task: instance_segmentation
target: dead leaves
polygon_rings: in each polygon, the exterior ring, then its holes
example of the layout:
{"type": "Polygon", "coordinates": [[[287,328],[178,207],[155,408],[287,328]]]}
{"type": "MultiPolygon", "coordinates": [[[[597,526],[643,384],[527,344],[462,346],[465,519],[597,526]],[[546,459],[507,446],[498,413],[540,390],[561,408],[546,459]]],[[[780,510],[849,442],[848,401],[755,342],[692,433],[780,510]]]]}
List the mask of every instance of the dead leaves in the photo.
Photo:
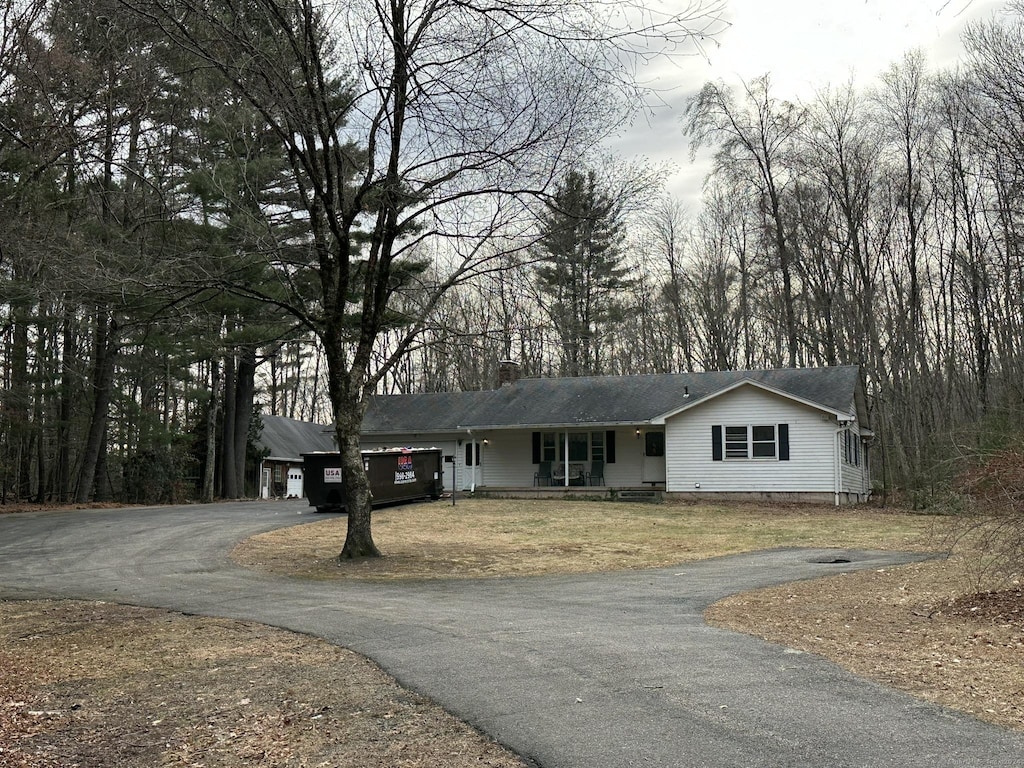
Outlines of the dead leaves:
{"type": "Polygon", "coordinates": [[[762,637],[768,640],[821,655],[862,676],[868,677],[932,701],[1007,727],[1024,729],[1024,623],[1019,618],[1020,602],[1015,594],[997,593],[959,597],[964,582],[963,565],[954,559],[845,575],[750,592],[723,600],[707,610],[706,617],[711,623],[762,637]]]}
{"type": "Polygon", "coordinates": [[[247,622],[191,617],[150,609],[70,602],[0,603],[0,768],[152,768],[239,768],[257,765],[345,768],[424,768],[428,766],[523,768],[520,760],[425,700],[402,689],[366,659],[322,641],[247,622]]]}

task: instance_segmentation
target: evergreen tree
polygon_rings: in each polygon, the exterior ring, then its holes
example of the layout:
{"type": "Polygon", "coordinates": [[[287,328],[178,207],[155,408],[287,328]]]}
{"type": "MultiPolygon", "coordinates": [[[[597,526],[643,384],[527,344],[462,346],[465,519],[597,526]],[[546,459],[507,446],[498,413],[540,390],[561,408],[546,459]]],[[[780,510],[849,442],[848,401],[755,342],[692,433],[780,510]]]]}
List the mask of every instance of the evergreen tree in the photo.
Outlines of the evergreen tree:
{"type": "Polygon", "coordinates": [[[538,287],[562,348],[560,376],[600,375],[604,367],[603,342],[625,310],[622,294],[636,282],[628,278],[629,268],[623,264],[623,217],[621,204],[600,189],[595,172],[570,171],[547,205],[535,271],[538,287]]]}

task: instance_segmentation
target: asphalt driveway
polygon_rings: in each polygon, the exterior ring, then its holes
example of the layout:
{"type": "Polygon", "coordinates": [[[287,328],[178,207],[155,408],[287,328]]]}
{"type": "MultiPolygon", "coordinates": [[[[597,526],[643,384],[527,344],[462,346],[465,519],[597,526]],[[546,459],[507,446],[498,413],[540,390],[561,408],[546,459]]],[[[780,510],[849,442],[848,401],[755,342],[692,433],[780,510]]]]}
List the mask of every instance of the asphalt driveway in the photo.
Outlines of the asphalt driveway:
{"type": "Polygon", "coordinates": [[[835,553],[819,550],[786,550],[756,553],[649,571],[584,576],[390,584],[312,583],[258,574],[235,567],[226,558],[232,543],[254,533],[313,520],[301,503],[284,502],[0,515],[0,598],[62,597],[104,600],[254,620],[323,637],[369,656],[405,685],[419,691],[544,768],[739,768],[796,766],[934,768],[1020,768],[1024,763],[1024,738],[862,680],[817,657],[705,625],[700,616],[709,603],[742,590],[853,569],[884,567],[917,559],[913,555],[843,550],[850,563],[821,563],[835,553]]]}

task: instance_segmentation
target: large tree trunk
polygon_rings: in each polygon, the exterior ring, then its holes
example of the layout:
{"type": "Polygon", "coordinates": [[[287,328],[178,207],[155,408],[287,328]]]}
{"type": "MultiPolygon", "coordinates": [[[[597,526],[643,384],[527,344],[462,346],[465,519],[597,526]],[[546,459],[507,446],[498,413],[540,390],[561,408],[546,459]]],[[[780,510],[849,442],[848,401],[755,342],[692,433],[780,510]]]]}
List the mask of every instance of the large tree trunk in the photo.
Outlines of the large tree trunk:
{"type": "Polygon", "coordinates": [[[222,497],[232,499],[242,498],[245,493],[245,462],[249,428],[252,416],[255,387],[255,377],[256,357],[255,348],[243,348],[237,358],[230,356],[226,359],[223,396],[224,414],[221,445],[222,449],[221,471],[222,475],[222,497]]]}
{"type": "Polygon", "coordinates": [[[252,419],[255,389],[256,353],[255,347],[245,347],[240,352],[236,371],[235,382],[234,456],[235,465],[234,470],[239,497],[245,496],[245,465],[247,456],[248,436],[252,419]]]}
{"type": "Polygon", "coordinates": [[[336,409],[336,432],[339,446],[344,482],[344,495],[348,517],[347,536],[342,550],[339,556],[341,560],[365,557],[380,557],[381,553],[373,541],[371,530],[371,519],[372,501],[367,477],[365,472],[360,449],[360,432],[363,410],[358,404],[352,403],[350,408],[336,409]]]}
{"type": "Polygon", "coordinates": [[[24,501],[29,498],[31,491],[30,466],[31,462],[30,425],[29,409],[30,391],[28,360],[28,337],[29,309],[24,301],[12,302],[13,338],[11,352],[10,387],[4,402],[4,409],[7,413],[8,444],[15,470],[15,501],[24,501]]]}
{"type": "Polygon", "coordinates": [[[116,339],[118,331],[118,322],[103,309],[97,309],[96,320],[92,384],[93,398],[93,409],[78,480],[78,486],[75,500],[79,503],[88,502],[91,498],[101,455],[105,450],[104,437],[106,433],[109,406],[112,392],[114,366],[118,348],[116,339]]]}
{"type": "Polygon", "coordinates": [[[236,392],[236,367],[234,357],[229,355],[225,358],[224,375],[224,389],[223,396],[224,412],[220,445],[222,453],[220,462],[221,484],[221,497],[229,499],[239,498],[239,492],[236,471],[235,448],[236,392]]]}
{"type": "MultiPolygon", "coordinates": [[[[35,454],[36,485],[34,501],[41,504],[46,501],[50,493],[47,439],[49,416],[52,412],[47,401],[49,387],[48,382],[49,350],[47,345],[49,330],[40,322],[37,331],[35,345],[36,364],[40,372],[36,378],[32,400],[34,430],[31,435],[35,454]]],[[[51,316],[51,307],[40,303],[39,314],[41,318],[51,316]]]]}
{"type": "Polygon", "coordinates": [[[360,445],[360,434],[366,403],[363,390],[364,370],[358,363],[351,364],[340,324],[329,325],[322,338],[328,367],[328,387],[342,469],[344,498],[348,519],[346,540],[339,556],[340,560],[382,556],[373,540],[371,530],[371,497],[368,481],[362,460],[360,445]]]}
{"type": "Polygon", "coordinates": [[[215,358],[211,360],[211,390],[206,419],[206,452],[203,476],[203,484],[200,496],[201,502],[210,503],[214,500],[216,461],[216,432],[217,412],[220,401],[221,382],[219,361],[215,358]]]}
{"type": "Polygon", "coordinates": [[[59,388],[59,421],[57,433],[57,466],[56,470],[57,502],[64,503],[71,499],[71,428],[73,393],[70,373],[70,361],[76,342],[76,336],[69,306],[65,303],[63,311],[62,326],[62,347],[61,358],[63,362],[59,388]]]}
{"type": "Polygon", "coordinates": [[[93,486],[94,487],[93,500],[99,502],[107,502],[113,499],[113,491],[110,480],[108,466],[108,455],[107,446],[109,442],[109,420],[106,418],[102,438],[100,443],[101,447],[97,460],[93,486]]]}

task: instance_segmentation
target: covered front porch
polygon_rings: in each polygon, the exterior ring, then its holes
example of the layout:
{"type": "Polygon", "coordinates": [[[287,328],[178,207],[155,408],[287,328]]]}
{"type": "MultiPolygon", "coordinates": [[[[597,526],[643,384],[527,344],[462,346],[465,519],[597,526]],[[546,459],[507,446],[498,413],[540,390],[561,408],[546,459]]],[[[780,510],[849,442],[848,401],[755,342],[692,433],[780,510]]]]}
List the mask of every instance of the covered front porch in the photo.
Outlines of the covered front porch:
{"type": "Polygon", "coordinates": [[[478,486],[473,493],[474,497],[520,499],[551,499],[574,500],[659,502],[665,499],[665,488],[663,483],[659,485],[637,486],[542,486],[516,487],[478,486]]]}
{"type": "Polygon", "coordinates": [[[373,435],[365,437],[362,444],[363,449],[390,447],[440,448],[445,456],[442,480],[447,491],[511,494],[529,498],[558,497],[566,492],[590,498],[617,498],[622,492],[664,489],[666,477],[664,427],[659,425],[629,424],[592,427],[543,426],[528,428],[462,428],[446,433],[373,435]]]}
{"type": "Polygon", "coordinates": [[[466,442],[479,447],[479,462],[475,468],[472,489],[493,493],[515,493],[535,498],[557,496],[568,492],[577,495],[608,498],[622,491],[664,489],[666,478],[665,451],[665,434],[663,425],[602,425],[598,428],[554,426],[525,429],[476,428],[466,436],[466,442]]]}

